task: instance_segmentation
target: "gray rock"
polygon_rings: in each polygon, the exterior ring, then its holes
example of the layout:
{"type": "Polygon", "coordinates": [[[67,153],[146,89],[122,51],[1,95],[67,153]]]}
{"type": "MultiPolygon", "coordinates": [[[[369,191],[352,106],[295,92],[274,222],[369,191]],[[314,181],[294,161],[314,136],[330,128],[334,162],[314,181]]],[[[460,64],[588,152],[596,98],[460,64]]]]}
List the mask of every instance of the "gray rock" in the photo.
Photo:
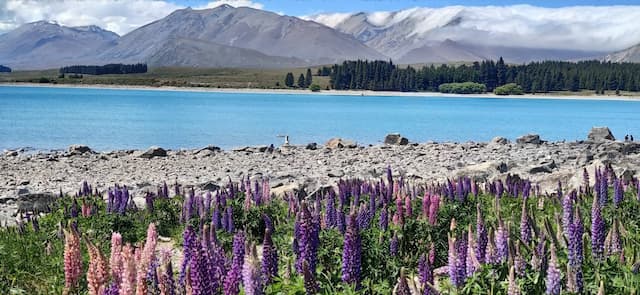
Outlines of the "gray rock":
{"type": "Polygon", "coordinates": [[[537,134],[528,134],[517,138],[516,142],[519,144],[541,144],[542,142],[539,135],[537,134]]]}
{"type": "Polygon", "coordinates": [[[640,143],[632,142],[627,142],[623,144],[621,151],[624,155],[627,155],[640,153],[640,143]]]}
{"type": "Polygon", "coordinates": [[[390,145],[408,145],[409,141],[407,138],[403,137],[398,133],[391,133],[393,134],[388,134],[385,136],[384,143],[390,145]]]}
{"type": "Polygon", "coordinates": [[[50,206],[55,200],[55,196],[50,193],[33,193],[31,194],[21,195],[18,200],[18,213],[37,212],[47,212],[50,206]]]}
{"type": "Polygon", "coordinates": [[[341,138],[331,138],[324,146],[330,149],[343,148],[354,148],[358,146],[352,141],[346,140],[345,140],[341,138]]]}
{"type": "Polygon", "coordinates": [[[554,169],[558,167],[555,163],[555,161],[550,161],[552,162],[544,162],[529,169],[529,173],[531,174],[546,173],[552,173],[554,169]]]}
{"type": "Polygon", "coordinates": [[[334,170],[328,173],[328,177],[335,178],[339,178],[344,177],[345,174],[344,173],[342,170],[334,170]]]}
{"type": "Polygon", "coordinates": [[[310,150],[316,150],[317,148],[317,143],[313,142],[315,143],[310,143],[306,145],[305,149],[310,150]]]}
{"type": "Polygon", "coordinates": [[[166,157],[168,152],[164,149],[156,146],[152,146],[154,147],[151,147],[147,150],[139,155],[140,158],[144,158],[149,159],[156,157],[166,157]]]}
{"type": "Polygon", "coordinates": [[[221,148],[216,146],[210,145],[209,146],[202,148],[196,151],[195,154],[200,154],[198,153],[204,152],[208,154],[211,154],[208,152],[220,152],[221,150],[221,148]]]}
{"type": "Polygon", "coordinates": [[[498,137],[494,137],[491,141],[492,144],[497,144],[504,145],[509,143],[509,141],[508,139],[503,137],[497,136],[498,137]]]}
{"type": "Polygon", "coordinates": [[[14,150],[8,150],[4,152],[4,155],[10,157],[14,157],[19,155],[19,152],[14,150]]]}
{"type": "Polygon", "coordinates": [[[86,153],[94,153],[88,146],[84,145],[72,145],[68,147],[68,153],[72,155],[80,155],[86,153]]]}
{"type": "Polygon", "coordinates": [[[603,141],[608,140],[612,141],[616,140],[612,133],[608,127],[593,127],[590,131],[588,135],[588,139],[594,141],[603,141]]]}
{"type": "Polygon", "coordinates": [[[204,191],[212,191],[212,192],[217,190],[221,187],[212,181],[208,181],[199,185],[199,188],[204,191]]]}

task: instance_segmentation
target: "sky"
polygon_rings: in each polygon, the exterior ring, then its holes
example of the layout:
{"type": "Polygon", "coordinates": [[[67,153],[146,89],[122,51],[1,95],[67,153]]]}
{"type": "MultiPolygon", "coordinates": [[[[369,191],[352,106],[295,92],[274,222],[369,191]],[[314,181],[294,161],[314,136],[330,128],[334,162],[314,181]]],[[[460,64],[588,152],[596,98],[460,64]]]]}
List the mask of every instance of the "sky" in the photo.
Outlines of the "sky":
{"type": "Polygon", "coordinates": [[[210,8],[225,4],[236,6],[245,6],[272,11],[277,13],[308,18],[319,15],[325,15],[330,19],[342,19],[347,13],[366,12],[371,13],[371,18],[382,15],[388,15],[386,11],[397,11],[416,7],[439,8],[436,14],[440,15],[450,6],[458,5],[475,7],[474,14],[470,16],[467,25],[492,30],[504,30],[517,33],[530,40],[534,40],[541,35],[550,35],[546,40],[560,44],[568,42],[562,36],[569,34],[576,36],[586,35],[581,40],[587,48],[594,40],[599,42],[592,46],[614,51],[640,42],[640,32],[637,28],[637,21],[640,17],[640,0],[568,0],[564,1],[542,0],[526,2],[522,0],[474,0],[466,1],[444,0],[0,0],[0,34],[10,31],[26,23],[44,20],[55,21],[62,25],[71,26],[96,25],[122,35],[151,22],[162,18],[176,10],[188,7],[196,9],[210,8]],[[486,6],[499,6],[500,13],[495,13],[496,9],[486,6]],[[540,7],[549,7],[554,9],[537,9],[540,7]],[[618,5],[634,5],[622,8],[618,5]]]}

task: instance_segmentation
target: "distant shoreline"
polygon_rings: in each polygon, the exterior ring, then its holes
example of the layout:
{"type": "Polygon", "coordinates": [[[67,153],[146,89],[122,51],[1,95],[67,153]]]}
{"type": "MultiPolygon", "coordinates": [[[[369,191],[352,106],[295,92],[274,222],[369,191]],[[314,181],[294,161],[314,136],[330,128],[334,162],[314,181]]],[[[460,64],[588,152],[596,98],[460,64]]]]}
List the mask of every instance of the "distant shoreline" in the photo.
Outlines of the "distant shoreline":
{"type": "Polygon", "coordinates": [[[319,92],[312,92],[308,90],[288,89],[235,88],[214,88],[192,87],[182,87],[162,86],[158,87],[138,85],[117,85],[95,84],[51,84],[29,83],[0,83],[0,87],[28,87],[51,88],[69,88],[92,89],[135,90],[168,91],[186,92],[219,93],[256,94],[294,94],[317,95],[344,96],[414,97],[423,97],[427,98],[432,97],[455,98],[491,98],[498,99],[502,98],[515,99],[547,99],[570,100],[598,100],[621,101],[640,101],[640,96],[590,95],[558,95],[553,93],[541,94],[509,95],[501,96],[490,93],[482,94],[448,94],[436,92],[406,92],[384,91],[358,90],[323,90],[319,92]]]}

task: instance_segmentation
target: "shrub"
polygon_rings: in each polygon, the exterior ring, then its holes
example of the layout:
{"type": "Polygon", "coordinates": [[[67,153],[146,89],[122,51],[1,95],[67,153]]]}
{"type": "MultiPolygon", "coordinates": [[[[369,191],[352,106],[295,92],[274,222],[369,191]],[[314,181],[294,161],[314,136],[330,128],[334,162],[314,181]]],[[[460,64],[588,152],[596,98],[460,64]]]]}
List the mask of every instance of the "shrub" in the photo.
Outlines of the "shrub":
{"type": "Polygon", "coordinates": [[[313,92],[318,92],[322,89],[321,88],[318,84],[313,84],[309,86],[309,89],[313,92]]]}
{"type": "Polygon", "coordinates": [[[493,92],[497,95],[522,95],[524,92],[522,88],[518,85],[514,83],[510,83],[496,88],[493,92]]]}
{"type": "Polygon", "coordinates": [[[461,83],[449,83],[441,84],[438,88],[441,93],[469,94],[476,94],[485,93],[487,90],[485,85],[483,84],[471,82],[465,82],[461,83]]]}

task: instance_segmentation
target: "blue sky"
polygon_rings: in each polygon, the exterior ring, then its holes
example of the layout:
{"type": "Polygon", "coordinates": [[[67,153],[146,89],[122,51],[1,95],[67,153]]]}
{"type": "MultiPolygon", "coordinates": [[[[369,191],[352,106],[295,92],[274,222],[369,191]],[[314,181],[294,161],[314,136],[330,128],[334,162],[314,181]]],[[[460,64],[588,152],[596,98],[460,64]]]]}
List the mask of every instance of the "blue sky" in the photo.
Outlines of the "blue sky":
{"type": "MultiPolygon", "coordinates": [[[[527,2],[520,0],[494,0],[490,1],[474,0],[463,1],[441,0],[253,0],[264,5],[264,9],[297,16],[313,14],[323,12],[354,12],[363,11],[367,12],[374,11],[388,11],[397,10],[419,6],[424,7],[439,7],[455,5],[475,6],[528,4],[545,7],[558,7],[582,5],[595,5],[599,6],[612,5],[640,5],[640,0],[612,0],[608,1],[590,0],[573,0],[559,1],[547,0],[527,2]]],[[[179,5],[198,7],[212,0],[173,0],[173,2],[179,5]]]]}

